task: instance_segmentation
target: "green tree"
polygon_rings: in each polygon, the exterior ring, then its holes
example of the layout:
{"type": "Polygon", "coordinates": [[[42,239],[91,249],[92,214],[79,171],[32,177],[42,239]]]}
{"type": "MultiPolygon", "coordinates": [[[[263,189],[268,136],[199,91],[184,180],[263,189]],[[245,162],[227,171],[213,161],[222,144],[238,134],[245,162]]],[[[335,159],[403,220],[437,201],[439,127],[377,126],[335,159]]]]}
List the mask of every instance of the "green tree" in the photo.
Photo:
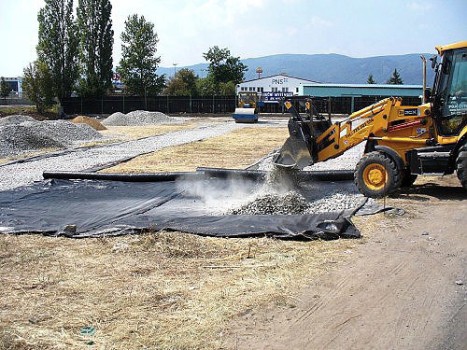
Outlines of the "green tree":
{"type": "Polygon", "coordinates": [[[372,74],[369,74],[367,81],[367,84],[376,84],[375,80],[374,79],[372,74]]]}
{"type": "Polygon", "coordinates": [[[154,32],[154,24],[147,21],[143,16],[139,17],[136,13],[128,17],[125,23],[125,28],[121,35],[122,45],[122,58],[118,70],[121,76],[122,81],[126,86],[128,92],[142,96],[155,95],[162,91],[165,84],[165,75],[159,76],[155,73],[161,58],[156,56],[158,39],[157,33],[154,32]]]}
{"type": "Polygon", "coordinates": [[[403,84],[403,80],[401,78],[399,73],[396,68],[392,74],[391,78],[385,83],[389,84],[396,85],[401,85],[403,84]]]}
{"type": "Polygon", "coordinates": [[[247,66],[240,62],[240,58],[231,56],[230,50],[226,48],[221,49],[217,46],[209,48],[208,52],[202,54],[205,60],[210,62],[208,69],[209,71],[209,75],[213,78],[216,93],[221,93],[219,84],[232,82],[234,85],[238,84],[244,80],[244,73],[248,70],[247,66]]]}
{"type": "Polygon", "coordinates": [[[79,52],[81,76],[79,87],[79,91],[82,96],[93,97],[99,97],[105,94],[112,86],[111,80],[113,75],[113,68],[112,53],[114,38],[114,33],[112,27],[111,12],[112,6],[109,0],[78,0],[77,15],[77,28],[79,35],[79,52]]]}
{"type": "Polygon", "coordinates": [[[192,70],[186,68],[182,68],[177,72],[173,78],[168,81],[166,89],[164,90],[165,94],[175,96],[197,96],[197,77],[192,70]]]}
{"type": "Polygon", "coordinates": [[[38,60],[24,69],[23,72],[24,76],[22,84],[22,89],[27,96],[35,105],[38,112],[42,114],[46,109],[52,107],[54,103],[54,98],[53,77],[46,63],[38,60]]]}
{"type": "Polygon", "coordinates": [[[201,78],[196,81],[196,88],[199,96],[211,96],[217,94],[217,88],[214,79],[212,75],[208,74],[209,75],[205,78],[201,78]]]}
{"type": "Polygon", "coordinates": [[[226,83],[219,83],[219,91],[220,95],[225,95],[223,96],[231,95],[235,95],[236,93],[236,85],[233,81],[229,81],[226,83]]]}
{"type": "Polygon", "coordinates": [[[6,82],[4,77],[1,77],[0,86],[0,97],[4,98],[8,97],[12,89],[11,89],[10,85],[6,82]]]}
{"type": "Polygon", "coordinates": [[[45,7],[40,10],[38,16],[39,26],[37,52],[40,61],[47,64],[53,79],[53,87],[55,96],[61,101],[62,99],[70,96],[74,89],[78,76],[78,38],[73,13],[73,0],[45,0],[45,7]]]}

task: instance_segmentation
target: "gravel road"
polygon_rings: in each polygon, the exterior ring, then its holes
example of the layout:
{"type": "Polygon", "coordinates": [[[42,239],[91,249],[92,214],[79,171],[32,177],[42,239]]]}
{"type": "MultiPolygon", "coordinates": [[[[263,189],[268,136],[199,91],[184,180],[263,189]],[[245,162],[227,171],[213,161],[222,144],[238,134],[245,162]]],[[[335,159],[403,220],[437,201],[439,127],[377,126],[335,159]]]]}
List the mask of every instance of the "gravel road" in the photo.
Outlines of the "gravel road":
{"type": "Polygon", "coordinates": [[[82,171],[97,167],[104,167],[105,165],[124,160],[142,154],[159,150],[166,147],[174,146],[222,135],[237,129],[247,126],[249,124],[240,124],[230,122],[220,125],[203,125],[196,129],[179,131],[157,136],[106,146],[90,148],[91,149],[75,149],[70,152],[33,160],[0,166],[0,191],[11,189],[29,184],[43,179],[42,175],[44,171],[82,171]]]}

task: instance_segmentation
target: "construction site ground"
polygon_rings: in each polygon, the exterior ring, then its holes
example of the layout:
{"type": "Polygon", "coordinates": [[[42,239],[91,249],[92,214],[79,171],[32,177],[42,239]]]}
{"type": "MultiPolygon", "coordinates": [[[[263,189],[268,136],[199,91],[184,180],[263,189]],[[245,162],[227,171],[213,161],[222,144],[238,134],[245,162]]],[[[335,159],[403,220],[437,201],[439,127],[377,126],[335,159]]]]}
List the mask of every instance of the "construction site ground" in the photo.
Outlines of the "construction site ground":
{"type": "Polygon", "coordinates": [[[348,251],[350,259],[328,262],[334,266],[309,283],[305,283],[291,306],[282,308],[272,307],[260,310],[249,310],[235,325],[235,335],[232,341],[237,349],[467,349],[467,317],[465,280],[467,269],[467,238],[466,234],[467,206],[466,198],[455,177],[432,177],[418,180],[413,188],[386,199],[386,205],[402,209],[405,214],[390,213],[354,218],[354,223],[363,231],[363,243],[348,251]]]}
{"type": "MultiPolygon", "coordinates": [[[[411,189],[405,189],[378,202],[382,205],[399,209],[373,215],[352,217],[364,238],[355,240],[297,242],[268,239],[222,239],[201,237],[174,232],[147,233],[143,235],[76,240],[35,235],[0,235],[0,349],[363,349],[466,349],[467,339],[466,281],[467,277],[466,194],[454,176],[419,178],[411,189]]],[[[200,165],[232,168],[251,163],[247,154],[238,152],[239,141],[253,159],[259,159],[281,144],[287,135],[286,127],[273,124],[273,133],[264,122],[245,138],[238,130],[217,137],[206,149],[201,141],[172,147],[133,159],[112,170],[130,172],[132,164],[138,172],[146,171],[158,163],[157,171],[191,170],[200,165]],[[201,157],[199,152],[212,148],[216,150],[215,157],[201,157]],[[177,165],[167,161],[175,157],[183,158],[177,165]],[[255,146],[258,142],[270,148],[258,150],[255,146]],[[283,137],[277,134],[282,129],[283,137]]]]}

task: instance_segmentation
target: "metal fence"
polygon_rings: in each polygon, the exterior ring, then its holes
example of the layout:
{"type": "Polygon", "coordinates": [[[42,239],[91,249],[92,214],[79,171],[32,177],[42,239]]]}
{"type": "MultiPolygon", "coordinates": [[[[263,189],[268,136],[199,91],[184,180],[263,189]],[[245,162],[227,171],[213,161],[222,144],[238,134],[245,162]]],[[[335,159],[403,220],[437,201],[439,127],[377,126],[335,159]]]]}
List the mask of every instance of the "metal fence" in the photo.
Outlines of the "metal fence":
{"type": "Polygon", "coordinates": [[[137,110],[158,111],[166,114],[187,113],[230,113],[234,111],[236,104],[236,99],[235,95],[229,96],[215,96],[201,97],[179,96],[152,96],[148,97],[132,96],[105,96],[99,99],[75,97],[64,99],[62,104],[65,114],[111,114],[117,112],[126,113],[137,110]]]}
{"type": "MultiPolygon", "coordinates": [[[[65,113],[69,115],[82,114],[112,114],[116,112],[127,113],[136,110],[158,111],[167,114],[179,114],[183,113],[200,114],[229,114],[234,112],[237,102],[235,95],[227,96],[207,96],[201,97],[179,96],[153,96],[144,98],[139,96],[122,96],[106,96],[97,99],[76,97],[67,98],[62,101],[62,105],[65,113]]],[[[349,114],[381,100],[388,96],[363,96],[361,97],[340,97],[316,98],[314,103],[320,113],[343,114],[349,114]]],[[[266,103],[258,108],[260,113],[272,113],[277,114],[284,113],[283,103],[266,103]]],[[[403,97],[403,105],[419,105],[421,102],[421,98],[407,97],[403,97]]],[[[297,107],[301,109],[297,100],[297,107]]]]}

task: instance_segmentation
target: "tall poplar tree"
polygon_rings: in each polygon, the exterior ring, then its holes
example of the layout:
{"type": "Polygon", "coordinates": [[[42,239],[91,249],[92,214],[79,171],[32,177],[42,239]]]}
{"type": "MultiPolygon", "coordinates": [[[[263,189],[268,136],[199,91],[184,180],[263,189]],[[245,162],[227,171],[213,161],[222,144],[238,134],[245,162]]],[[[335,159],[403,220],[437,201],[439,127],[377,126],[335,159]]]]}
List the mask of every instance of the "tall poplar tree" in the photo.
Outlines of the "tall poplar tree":
{"type": "Polygon", "coordinates": [[[156,71],[161,60],[160,57],[156,56],[158,39],[157,33],[154,30],[154,24],[148,21],[143,17],[135,14],[128,17],[125,23],[125,28],[121,35],[122,45],[122,58],[119,65],[118,71],[124,84],[125,84],[128,92],[142,96],[155,95],[161,91],[165,82],[165,75],[158,77],[156,71]]]}
{"type": "Polygon", "coordinates": [[[80,95],[88,97],[99,97],[105,94],[112,85],[111,81],[113,74],[113,67],[112,54],[114,39],[114,32],[112,28],[111,12],[112,6],[109,0],[78,0],[77,17],[77,23],[79,35],[79,53],[81,73],[81,77],[79,87],[80,95]]]}
{"type": "Polygon", "coordinates": [[[45,0],[45,6],[40,9],[38,16],[39,27],[38,36],[38,44],[36,48],[38,56],[38,60],[46,64],[52,78],[53,90],[54,94],[60,101],[64,98],[69,97],[73,91],[78,75],[78,62],[77,58],[78,48],[78,39],[76,33],[76,27],[73,14],[73,0],[45,0]]]}

